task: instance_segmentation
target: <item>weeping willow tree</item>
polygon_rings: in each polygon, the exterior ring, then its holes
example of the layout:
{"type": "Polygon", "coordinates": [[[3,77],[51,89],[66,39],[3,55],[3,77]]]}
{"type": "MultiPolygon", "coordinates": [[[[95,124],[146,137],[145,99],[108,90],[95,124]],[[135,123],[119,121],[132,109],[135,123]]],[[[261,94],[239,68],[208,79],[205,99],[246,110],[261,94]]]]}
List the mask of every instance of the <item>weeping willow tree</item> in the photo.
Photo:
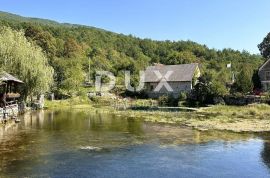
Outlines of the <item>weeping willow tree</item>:
{"type": "Polygon", "coordinates": [[[53,67],[49,66],[48,61],[41,48],[37,46],[33,43],[28,41],[25,37],[23,31],[15,31],[8,27],[0,27],[0,69],[12,74],[18,77],[24,81],[23,92],[24,97],[31,96],[29,97],[47,92],[50,88],[50,87],[53,82],[53,67]]]}

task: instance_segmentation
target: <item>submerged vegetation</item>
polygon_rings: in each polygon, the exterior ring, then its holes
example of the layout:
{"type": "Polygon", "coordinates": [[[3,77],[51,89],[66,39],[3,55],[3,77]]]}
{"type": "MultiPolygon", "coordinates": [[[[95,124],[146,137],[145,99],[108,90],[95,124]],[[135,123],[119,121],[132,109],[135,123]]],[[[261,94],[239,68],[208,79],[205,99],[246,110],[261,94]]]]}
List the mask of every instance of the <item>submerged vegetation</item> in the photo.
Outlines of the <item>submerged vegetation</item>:
{"type": "Polygon", "coordinates": [[[122,116],[126,118],[141,119],[147,122],[154,122],[159,123],[174,124],[192,127],[199,130],[223,130],[237,132],[261,132],[270,131],[270,122],[269,118],[270,112],[270,106],[266,104],[254,104],[246,106],[233,106],[219,105],[208,107],[204,107],[200,108],[196,111],[188,112],[184,110],[180,111],[176,111],[138,110],[116,110],[112,107],[108,106],[98,107],[93,103],[84,102],[84,104],[77,99],[76,98],[75,102],[71,100],[55,101],[46,101],[46,105],[47,109],[70,109],[68,108],[83,110],[81,111],[88,112],[112,113],[116,115],[122,116]],[[73,104],[77,102],[77,104],[73,104]],[[72,101],[72,105],[70,104],[72,101]]]}
{"type": "Polygon", "coordinates": [[[129,117],[140,118],[144,119],[146,121],[152,122],[167,123],[183,125],[188,126],[195,128],[199,130],[224,130],[236,132],[259,132],[270,131],[270,122],[269,118],[270,110],[270,106],[263,104],[259,105],[239,106],[223,106],[219,105],[211,107],[202,108],[198,111],[190,112],[156,112],[158,111],[151,112],[131,111],[126,113],[126,111],[119,111],[118,114],[123,114],[129,117]]]}

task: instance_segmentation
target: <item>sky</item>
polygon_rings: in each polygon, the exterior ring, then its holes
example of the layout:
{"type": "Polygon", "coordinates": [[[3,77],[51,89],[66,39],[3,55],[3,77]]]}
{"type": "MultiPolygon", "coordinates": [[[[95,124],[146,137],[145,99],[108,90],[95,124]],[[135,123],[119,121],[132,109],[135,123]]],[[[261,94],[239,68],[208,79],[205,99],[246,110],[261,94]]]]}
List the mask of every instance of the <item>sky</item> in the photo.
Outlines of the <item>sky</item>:
{"type": "Polygon", "coordinates": [[[119,33],[130,34],[142,38],[149,38],[155,40],[170,40],[174,41],[183,40],[191,40],[202,44],[206,44],[208,47],[217,49],[230,48],[238,50],[245,50],[255,54],[259,53],[257,46],[270,31],[270,0],[94,0],[0,0],[0,11],[3,11],[29,17],[35,17],[55,20],[59,22],[65,22],[92,26],[119,33]]]}

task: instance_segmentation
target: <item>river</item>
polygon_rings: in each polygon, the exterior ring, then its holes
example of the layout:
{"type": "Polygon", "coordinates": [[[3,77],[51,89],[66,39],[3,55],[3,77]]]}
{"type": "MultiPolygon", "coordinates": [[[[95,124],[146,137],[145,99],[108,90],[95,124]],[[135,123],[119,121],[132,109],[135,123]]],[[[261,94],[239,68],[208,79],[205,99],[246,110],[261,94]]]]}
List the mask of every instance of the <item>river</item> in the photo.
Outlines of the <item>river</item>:
{"type": "Polygon", "coordinates": [[[137,178],[184,177],[270,177],[270,134],[241,134],[225,132],[211,131],[200,132],[192,129],[175,125],[168,125],[143,122],[139,119],[124,118],[110,114],[90,113],[79,111],[63,110],[61,111],[43,111],[31,113],[22,116],[22,122],[5,131],[1,130],[0,135],[0,177],[110,177],[114,178],[131,177],[137,178]]]}

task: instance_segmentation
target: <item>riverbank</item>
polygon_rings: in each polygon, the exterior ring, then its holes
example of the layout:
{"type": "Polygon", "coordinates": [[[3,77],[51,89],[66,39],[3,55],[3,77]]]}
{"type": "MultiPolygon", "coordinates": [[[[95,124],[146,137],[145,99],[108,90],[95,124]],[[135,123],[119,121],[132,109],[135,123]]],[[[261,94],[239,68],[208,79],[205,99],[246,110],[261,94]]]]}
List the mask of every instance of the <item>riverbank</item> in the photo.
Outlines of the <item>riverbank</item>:
{"type": "Polygon", "coordinates": [[[120,111],[108,106],[100,107],[87,102],[79,103],[81,102],[61,101],[46,102],[46,107],[49,109],[65,109],[69,108],[82,110],[86,112],[92,112],[113,113],[124,117],[131,118],[142,119],[147,122],[152,122],[174,124],[182,125],[192,127],[199,130],[220,130],[238,132],[270,132],[270,106],[265,104],[257,104],[245,106],[225,106],[221,105],[203,108],[199,108],[199,111],[187,112],[175,112],[153,111],[145,111],[123,110],[120,111]]]}
{"type": "Polygon", "coordinates": [[[151,112],[135,111],[116,111],[120,115],[126,115],[127,117],[140,118],[144,119],[145,121],[163,123],[176,124],[188,126],[202,131],[209,130],[220,130],[238,132],[270,132],[270,117],[269,119],[270,111],[270,106],[262,104],[258,105],[241,106],[215,106],[207,108],[202,108],[197,111],[191,112],[161,112],[155,111],[151,112]]]}

